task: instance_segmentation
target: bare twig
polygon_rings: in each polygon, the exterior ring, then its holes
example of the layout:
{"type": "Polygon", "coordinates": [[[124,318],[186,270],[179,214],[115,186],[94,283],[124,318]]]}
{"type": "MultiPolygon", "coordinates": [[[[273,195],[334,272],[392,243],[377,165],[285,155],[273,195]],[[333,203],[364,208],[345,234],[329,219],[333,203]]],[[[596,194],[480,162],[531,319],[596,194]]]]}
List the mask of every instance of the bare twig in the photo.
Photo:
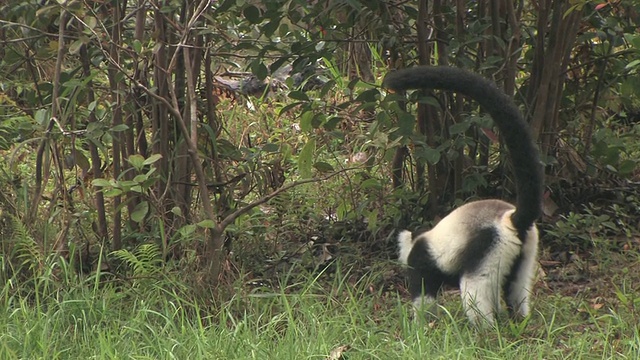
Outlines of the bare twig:
{"type": "Polygon", "coordinates": [[[27,218],[27,222],[34,222],[37,216],[38,207],[43,191],[43,173],[47,174],[47,171],[43,171],[43,167],[48,167],[49,159],[44,157],[45,150],[49,146],[50,138],[50,134],[54,124],[54,119],[56,119],[59,111],[59,100],[58,96],[60,84],[60,77],[63,58],[64,60],[64,48],[65,28],[68,17],[68,12],[62,8],[59,21],[58,46],[57,57],[53,82],[52,101],[52,107],[51,118],[44,137],[41,142],[37,151],[36,159],[35,180],[34,192],[27,218]]]}
{"type": "Polygon", "coordinates": [[[237,210],[226,217],[218,224],[219,231],[223,232],[227,226],[234,222],[238,217],[245,214],[255,207],[265,203],[284,192],[301,185],[325,181],[335,176],[348,171],[362,169],[362,167],[352,167],[350,168],[345,168],[331,173],[323,177],[319,177],[295,181],[279,188],[273,192],[262,197],[237,210]]]}

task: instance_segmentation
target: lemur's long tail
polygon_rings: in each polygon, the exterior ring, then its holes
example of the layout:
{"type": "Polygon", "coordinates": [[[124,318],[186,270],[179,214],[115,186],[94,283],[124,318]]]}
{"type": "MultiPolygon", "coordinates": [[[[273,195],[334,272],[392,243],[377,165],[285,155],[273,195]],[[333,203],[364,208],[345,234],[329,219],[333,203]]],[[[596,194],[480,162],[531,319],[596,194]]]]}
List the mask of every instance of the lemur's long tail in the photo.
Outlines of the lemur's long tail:
{"type": "Polygon", "coordinates": [[[524,234],[541,214],[543,174],[538,152],[533,140],[530,128],[511,99],[492,82],[476,74],[460,68],[446,67],[421,66],[399,70],[389,73],[382,82],[384,87],[395,90],[418,89],[432,89],[447,90],[461,93],[474,99],[490,114],[499,129],[509,151],[515,174],[517,190],[516,210],[512,217],[512,222],[520,234],[524,234]]]}

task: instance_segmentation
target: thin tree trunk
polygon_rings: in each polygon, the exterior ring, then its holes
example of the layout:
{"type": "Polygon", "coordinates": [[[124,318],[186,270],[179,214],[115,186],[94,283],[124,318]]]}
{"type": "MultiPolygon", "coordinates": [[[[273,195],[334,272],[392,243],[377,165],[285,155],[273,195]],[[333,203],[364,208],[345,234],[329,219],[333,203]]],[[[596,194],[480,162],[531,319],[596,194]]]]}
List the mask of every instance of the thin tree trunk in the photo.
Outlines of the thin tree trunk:
{"type": "MultiPolygon", "coordinates": [[[[122,115],[122,96],[123,90],[121,82],[117,78],[118,70],[114,65],[110,64],[108,70],[108,75],[110,86],[113,106],[112,123],[113,128],[123,124],[122,115]]],[[[113,8],[113,27],[111,31],[110,57],[115,64],[120,64],[119,50],[122,45],[121,32],[121,10],[120,1],[115,1],[113,8]]],[[[118,250],[122,248],[122,214],[120,210],[121,196],[116,196],[113,198],[114,212],[112,250],[118,250]]],[[[122,172],[122,137],[121,132],[114,132],[112,136],[113,142],[113,177],[117,180],[122,172]]]]}
{"type": "MultiPolygon", "coordinates": [[[[106,218],[106,213],[104,195],[102,191],[96,191],[94,201],[96,208],[98,220],[96,232],[102,244],[105,244],[108,237],[108,230],[106,218]]],[[[102,160],[100,157],[98,146],[92,141],[88,142],[92,165],[92,171],[95,179],[102,178],[102,160]]],[[[89,55],[85,44],[80,48],[80,58],[82,63],[83,73],[85,78],[90,78],[91,74],[89,55]]],[[[87,99],[89,103],[94,103],[95,98],[93,83],[90,79],[87,84],[87,99]]],[[[98,121],[94,110],[89,113],[88,120],[89,123],[97,123],[98,121]]]]}

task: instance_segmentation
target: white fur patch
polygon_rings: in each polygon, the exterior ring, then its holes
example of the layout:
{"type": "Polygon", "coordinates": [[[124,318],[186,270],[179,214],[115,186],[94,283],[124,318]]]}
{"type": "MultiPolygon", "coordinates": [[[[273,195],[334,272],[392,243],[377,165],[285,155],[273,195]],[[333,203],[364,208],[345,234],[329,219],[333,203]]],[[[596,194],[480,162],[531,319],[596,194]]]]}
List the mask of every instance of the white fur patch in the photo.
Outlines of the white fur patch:
{"type": "MultiPolygon", "coordinates": [[[[506,278],[511,272],[517,257],[522,255],[520,266],[507,292],[508,296],[505,301],[513,310],[522,316],[529,314],[529,299],[536,262],[538,246],[538,233],[535,225],[526,233],[527,239],[522,243],[510,219],[515,210],[514,205],[498,200],[483,200],[469,203],[456,209],[438,223],[433,229],[418,236],[414,241],[426,241],[429,251],[439,269],[447,274],[459,274],[461,295],[465,310],[472,323],[492,323],[496,313],[501,310],[501,295],[506,278]],[[497,237],[475,270],[469,273],[460,273],[464,267],[462,263],[462,253],[469,245],[470,235],[486,227],[493,227],[497,233],[497,237]]],[[[403,231],[398,235],[399,259],[403,264],[407,264],[409,255],[414,244],[411,232],[403,231]]],[[[414,308],[418,308],[435,300],[429,297],[415,298],[414,308]]]]}
{"type": "Polygon", "coordinates": [[[407,265],[408,263],[408,258],[413,246],[412,232],[405,230],[398,235],[399,259],[402,264],[407,265]]]}

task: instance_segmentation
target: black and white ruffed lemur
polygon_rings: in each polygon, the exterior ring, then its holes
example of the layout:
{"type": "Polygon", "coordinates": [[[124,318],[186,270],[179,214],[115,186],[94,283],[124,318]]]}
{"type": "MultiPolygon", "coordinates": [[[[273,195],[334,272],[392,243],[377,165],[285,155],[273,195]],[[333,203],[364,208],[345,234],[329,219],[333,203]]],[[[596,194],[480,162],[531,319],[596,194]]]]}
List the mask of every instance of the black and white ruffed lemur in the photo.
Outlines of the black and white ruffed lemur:
{"type": "Polygon", "coordinates": [[[383,87],[394,90],[421,89],[434,89],[458,92],[475,100],[490,114],[498,128],[509,152],[515,174],[517,193],[515,206],[505,201],[494,199],[474,201],[457,208],[444,218],[432,230],[417,232],[403,231],[398,235],[399,259],[408,269],[409,290],[416,310],[426,306],[429,311],[435,303],[437,294],[444,284],[456,285],[460,288],[462,300],[467,316],[473,324],[492,324],[495,316],[501,309],[502,295],[511,314],[527,316],[530,310],[530,298],[536,266],[538,246],[538,232],[534,221],[541,215],[543,174],[538,152],[528,125],[511,99],[492,82],[474,73],[459,68],[422,66],[390,72],[384,80],[383,87]]]}

